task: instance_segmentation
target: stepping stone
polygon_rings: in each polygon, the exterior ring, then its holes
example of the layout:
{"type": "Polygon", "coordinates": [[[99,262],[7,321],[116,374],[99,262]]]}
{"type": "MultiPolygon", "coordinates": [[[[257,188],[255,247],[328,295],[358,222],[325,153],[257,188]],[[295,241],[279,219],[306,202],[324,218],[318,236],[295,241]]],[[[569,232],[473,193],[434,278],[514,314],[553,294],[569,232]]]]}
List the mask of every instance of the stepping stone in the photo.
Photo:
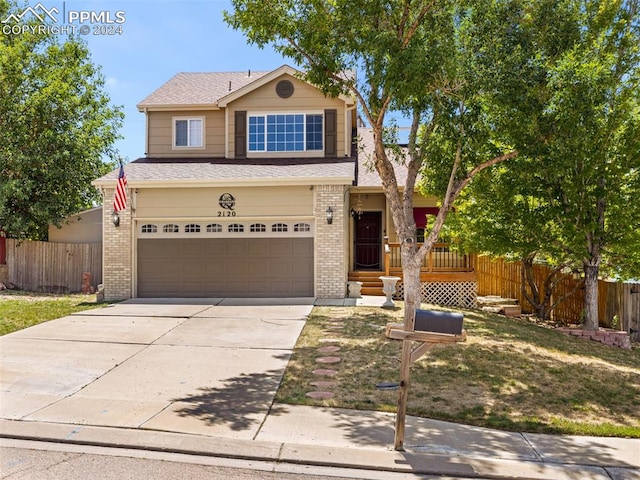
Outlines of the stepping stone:
{"type": "Polygon", "coordinates": [[[315,375],[322,376],[327,376],[331,377],[334,376],[338,373],[336,370],[328,369],[316,369],[318,370],[314,370],[311,372],[315,375]]]}
{"type": "Polygon", "coordinates": [[[324,353],[335,352],[337,352],[341,350],[341,348],[337,346],[325,346],[317,349],[317,351],[324,353]]]}
{"type": "Polygon", "coordinates": [[[334,397],[334,394],[330,392],[320,391],[312,391],[314,392],[310,392],[306,393],[306,396],[313,399],[329,399],[334,397]]]}
{"type": "Polygon", "coordinates": [[[342,362],[340,357],[320,357],[315,359],[316,363],[330,364],[342,362]]]}
{"type": "Polygon", "coordinates": [[[328,343],[341,342],[341,339],[333,338],[329,338],[325,339],[320,339],[319,342],[322,343],[328,343]]]}
{"type": "Polygon", "coordinates": [[[327,389],[335,386],[337,382],[327,381],[312,381],[314,382],[310,382],[310,385],[320,389],[327,389]]]}

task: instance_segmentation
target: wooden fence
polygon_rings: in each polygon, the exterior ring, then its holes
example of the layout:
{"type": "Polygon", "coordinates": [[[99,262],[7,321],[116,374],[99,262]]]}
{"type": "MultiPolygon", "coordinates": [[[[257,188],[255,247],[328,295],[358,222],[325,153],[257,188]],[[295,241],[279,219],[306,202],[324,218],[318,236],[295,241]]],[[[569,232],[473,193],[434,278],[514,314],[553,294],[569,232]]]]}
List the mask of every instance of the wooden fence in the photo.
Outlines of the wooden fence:
{"type": "Polygon", "coordinates": [[[60,293],[72,293],[81,291],[83,276],[84,272],[91,272],[91,284],[95,290],[98,284],[102,282],[102,244],[98,243],[71,244],[67,243],[56,243],[33,241],[20,241],[12,239],[6,239],[6,250],[8,273],[8,281],[18,288],[26,291],[60,293]]]}
{"type": "MultiPolygon", "coordinates": [[[[598,285],[599,291],[599,326],[625,331],[640,330],[640,284],[612,282],[600,280],[598,285]]],[[[521,262],[510,262],[485,256],[471,255],[471,263],[477,275],[478,289],[478,295],[482,296],[491,295],[517,299],[524,313],[532,313],[531,308],[521,291],[521,278],[522,266],[521,262]]],[[[560,303],[552,313],[552,319],[567,324],[581,324],[584,307],[584,288],[578,288],[575,293],[560,303]]],[[[574,290],[579,278],[567,274],[556,286],[555,295],[563,295],[574,290]]],[[[542,265],[534,265],[534,278],[540,289],[551,269],[542,265]]]]}
{"type": "Polygon", "coordinates": [[[0,265],[5,265],[6,263],[6,239],[3,235],[3,233],[0,229],[0,265]]]}

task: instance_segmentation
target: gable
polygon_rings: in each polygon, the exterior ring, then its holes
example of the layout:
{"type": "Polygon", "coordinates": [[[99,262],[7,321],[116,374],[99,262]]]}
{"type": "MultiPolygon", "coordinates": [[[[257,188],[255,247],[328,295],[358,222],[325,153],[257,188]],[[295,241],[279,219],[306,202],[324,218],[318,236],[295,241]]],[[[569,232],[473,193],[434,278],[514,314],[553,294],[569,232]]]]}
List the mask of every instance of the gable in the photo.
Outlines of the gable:
{"type": "Polygon", "coordinates": [[[232,110],[279,111],[297,111],[320,110],[327,108],[344,108],[346,102],[339,98],[330,98],[326,96],[317,88],[289,74],[283,74],[233,100],[226,106],[232,110]],[[280,97],[277,92],[278,83],[283,82],[289,82],[293,87],[293,92],[286,98],[280,97]]]}
{"type": "MultiPolygon", "coordinates": [[[[352,117],[350,109],[345,103],[344,98],[333,98],[325,96],[319,89],[289,73],[283,73],[239,96],[227,104],[227,119],[229,123],[228,158],[242,158],[260,156],[269,156],[271,152],[254,153],[240,150],[247,144],[246,125],[251,122],[252,117],[285,114],[294,114],[301,119],[300,113],[309,119],[309,115],[316,116],[324,129],[324,143],[319,151],[304,151],[304,156],[326,156],[335,158],[350,156],[350,141],[352,117]]],[[[277,152],[281,156],[298,156],[299,152],[277,152]]]]}

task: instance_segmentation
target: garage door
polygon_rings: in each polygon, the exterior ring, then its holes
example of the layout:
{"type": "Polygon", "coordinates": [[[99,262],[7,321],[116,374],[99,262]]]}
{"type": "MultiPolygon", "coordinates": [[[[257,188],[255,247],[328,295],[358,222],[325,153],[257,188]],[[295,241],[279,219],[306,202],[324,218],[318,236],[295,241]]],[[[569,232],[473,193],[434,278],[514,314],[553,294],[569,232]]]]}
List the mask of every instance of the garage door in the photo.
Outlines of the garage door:
{"type": "Polygon", "coordinates": [[[140,238],[137,245],[138,297],[264,297],[313,296],[313,238],[237,238],[140,238]]]}

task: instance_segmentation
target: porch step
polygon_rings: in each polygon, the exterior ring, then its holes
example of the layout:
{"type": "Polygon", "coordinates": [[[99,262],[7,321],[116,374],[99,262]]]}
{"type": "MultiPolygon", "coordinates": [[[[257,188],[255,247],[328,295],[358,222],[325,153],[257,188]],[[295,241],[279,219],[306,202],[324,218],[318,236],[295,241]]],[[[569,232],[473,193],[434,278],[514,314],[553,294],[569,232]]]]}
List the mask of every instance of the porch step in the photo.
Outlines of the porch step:
{"type": "Polygon", "coordinates": [[[348,279],[350,281],[355,281],[362,282],[361,295],[371,295],[380,296],[384,295],[382,290],[383,286],[383,282],[378,278],[384,274],[384,271],[355,271],[349,272],[348,279]]]}

